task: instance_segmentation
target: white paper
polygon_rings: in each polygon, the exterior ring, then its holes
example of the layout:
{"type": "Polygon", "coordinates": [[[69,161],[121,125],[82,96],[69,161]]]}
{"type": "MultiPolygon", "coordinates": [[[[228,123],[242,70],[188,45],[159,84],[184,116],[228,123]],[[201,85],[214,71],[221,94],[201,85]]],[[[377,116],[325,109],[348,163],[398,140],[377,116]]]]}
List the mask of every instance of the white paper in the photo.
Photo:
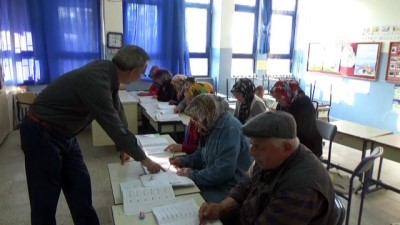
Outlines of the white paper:
{"type": "Polygon", "coordinates": [[[174,187],[187,186],[194,186],[194,182],[189,178],[185,176],[179,176],[175,173],[171,171],[168,171],[164,172],[160,172],[156,174],[149,174],[140,176],[140,179],[145,187],[157,186],[162,185],[166,185],[170,184],[174,187]]]}
{"type": "Polygon", "coordinates": [[[172,204],[156,207],[152,209],[155,216],[157,220],[159,225],[198,225],[199,221],[198,217],[199,207],[196,203],[193,198],[188,200],[172,204]]]}
{"type": "Polygon", "coordinates": [[[143,150],[144,151],[148,154],[154,154],[164,152],[164,151],[169,144],[169,141],[164,137],[154,137],[140,136],[136,136],[139,144],[143,150]]]}
{"type": "Polygon", "coordinates": [[[125,189],[122,191],[123,201],[123,208],[126,215],[137,214],[141,211],[150,212],[153,207],[169,204],[173,203],[175,199],[175,196],[171,185],[159,185],[161,186],[143,187],[137,187],[125,189]]]}
{"type": "Polygon", "coordinates": [[[179,116],[179,114],[165,114],[157,113],[156,115],[155,113],[155,118],[159,121],[163,122],[164,121],[179,121],[181,120],[179,116]]]}

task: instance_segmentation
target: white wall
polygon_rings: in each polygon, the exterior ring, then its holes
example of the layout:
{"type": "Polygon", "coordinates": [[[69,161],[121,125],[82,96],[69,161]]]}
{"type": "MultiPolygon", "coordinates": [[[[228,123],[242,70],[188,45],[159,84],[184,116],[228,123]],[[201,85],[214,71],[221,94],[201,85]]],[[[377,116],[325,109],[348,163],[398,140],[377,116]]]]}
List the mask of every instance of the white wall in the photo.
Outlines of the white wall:
{"type": "Polygon", "coordinates": [[[388,26],[400,26],[400,2],[396,0],[299,0],[295,53],[297,62],[301,64],[301,69],[293,72],[302,79],[307,94],[307,85],[317,79],[317,99],[326,100],[329,95],[329,84],[333,84],[333,93],[334,103],[331,115],[337,118],[349,120],[395,132],[400,132],[400,116],[392,110],[392,105],[394,85],[385,81],[389,45],[389,41],[400,41],[400,34],[378,33],[370,38],[364,34],[365,28],[388,26]],[[379,63],[380,63],[377,81],[367,81],[331,76],[324,74],[306,72],[308,48],[309,42],[331,43],[362,42],[370,42],[373,41],[382,42],[382,46],[379,63]]]}

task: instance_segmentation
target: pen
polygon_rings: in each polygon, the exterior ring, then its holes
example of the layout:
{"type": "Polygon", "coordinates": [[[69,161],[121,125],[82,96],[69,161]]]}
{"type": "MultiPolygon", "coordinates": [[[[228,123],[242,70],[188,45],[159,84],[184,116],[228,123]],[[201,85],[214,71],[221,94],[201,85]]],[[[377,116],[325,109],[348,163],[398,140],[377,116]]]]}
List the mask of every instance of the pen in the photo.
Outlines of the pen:
{"type": "MultiPolygon", "coordinates": [[[[173,152],[171,160],[172,159],[174,159],[175,153],[176,152],[173,152]]],[[[169,170],[170,169],[171,163],[170,163],[167,170],[169,170]]]]}

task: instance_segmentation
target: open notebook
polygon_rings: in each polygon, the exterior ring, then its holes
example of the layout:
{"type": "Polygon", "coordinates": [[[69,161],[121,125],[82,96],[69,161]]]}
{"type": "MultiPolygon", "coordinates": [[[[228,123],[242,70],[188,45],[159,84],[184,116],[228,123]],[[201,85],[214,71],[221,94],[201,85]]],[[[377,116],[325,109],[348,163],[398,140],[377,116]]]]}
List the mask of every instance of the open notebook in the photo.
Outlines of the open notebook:
{"type": "MultiPolygon", "coordinates": [[[[198,225],[200,221],[198,217],[199,209],[200,208],[196,203],[193,198],[184,201],[166,205],[155,207],[152,210],[156,218],[159,225],[198,225]]],[[[221,224],[214,221],[206,221],[206,225],[221,224]]]]}
{"type": "Polygon", "coordinates": [[[155,117],[157,120],[158,121],[164,122],[169,121],[179,121],[181,120],[179,114],[167,114],[157,113],[156,112],[155,117]]]}
{"type": "Polygon", "coordinates": [[[141,211],[150,212],[153,207],[169,204],[173,203],[175,199],[175,195],[171,185],[161,185],[149,187],[138,187],[134,184],[125,185],[121,184],[121,188],[123,200],[123,208],[126,215],[137,214],[141,211]]]}

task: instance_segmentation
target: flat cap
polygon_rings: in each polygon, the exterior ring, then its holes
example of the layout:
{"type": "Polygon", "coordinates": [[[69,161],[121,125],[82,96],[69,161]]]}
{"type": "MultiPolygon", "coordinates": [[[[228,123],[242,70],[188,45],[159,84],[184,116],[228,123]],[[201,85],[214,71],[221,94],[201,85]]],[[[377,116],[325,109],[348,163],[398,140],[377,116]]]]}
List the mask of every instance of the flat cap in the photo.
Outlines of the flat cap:
{"type": "Polygon", "coordinates": [[[267,111],[256,116],[252,118],[245,124],[244,124],[242,128],[243,134],[251,138],[272,138],[291,139],[296,138],[297,134],[296,129],[297,131],[297,126],[294,117],[290,114],[286,112],[282,111],[267,111]]]}

